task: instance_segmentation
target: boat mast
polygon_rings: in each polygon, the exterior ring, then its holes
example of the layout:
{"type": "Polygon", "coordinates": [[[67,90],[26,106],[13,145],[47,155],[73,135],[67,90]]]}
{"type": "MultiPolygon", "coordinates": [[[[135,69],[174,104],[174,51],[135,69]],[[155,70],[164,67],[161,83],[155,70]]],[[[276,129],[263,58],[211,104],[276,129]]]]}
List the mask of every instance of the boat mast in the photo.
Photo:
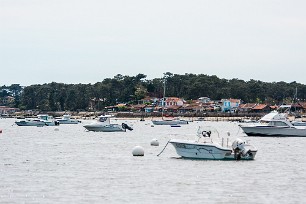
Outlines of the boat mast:
{"type": "Polygon", "coordinates": [[[296,107],[298,102],[297,95],[297,86],[296,88],[293,102],[295,109],[295,113],[296,111],[296,107]]]}
{"type": "Polygon", "coordinates": [[[165,97],[166,83],[166,79],[164,75],[163,84],[163,92],[162,107],[162,120],[163,118],[164,113],[165,101],[165,97]]]}

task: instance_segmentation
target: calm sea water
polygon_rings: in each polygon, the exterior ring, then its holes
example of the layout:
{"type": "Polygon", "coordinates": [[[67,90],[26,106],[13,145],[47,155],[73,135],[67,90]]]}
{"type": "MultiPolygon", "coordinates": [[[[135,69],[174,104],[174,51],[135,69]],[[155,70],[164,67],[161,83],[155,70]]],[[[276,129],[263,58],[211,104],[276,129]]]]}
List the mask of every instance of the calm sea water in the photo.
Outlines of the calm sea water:
{"type": "Polygon", "coordinates": [[[57,127],[19,127],[14,125],[14,119],[0,119],[0,127],[3,131],[0,135],[0,203],[166,203],[306,203],[305,191],[306,187],[306,138],[273,138],[251,137],[245,136],[235,123],[225,122],[193,122],[183,127],[158,126],[152,127],[149,120],[142,122],[134,120],[117,120],[118,123],[125,122],[133,125],[134,130],[130,132],[113,133],[95,132],[86,132],[82,125],[88,121],[75,125],[61,125],[57,127]],[[204,124],[216,127],[222,135],[229,131],[234,139],[238,137],[248,141],[259,149],[254,161],[213,161],[181,159],[177,155],[174,148],[169,144],[163,153],[158,157],[156,156],[164,147],[170,138],[195,139],[197,127],[204,124]],[[145,153],[145,157],[132,157],[132,149],[137,145],[143,146],[145,153]],[[158,139],[160,146],[156,147],[150,146],[150,142],[154,138],[158,139]]]}

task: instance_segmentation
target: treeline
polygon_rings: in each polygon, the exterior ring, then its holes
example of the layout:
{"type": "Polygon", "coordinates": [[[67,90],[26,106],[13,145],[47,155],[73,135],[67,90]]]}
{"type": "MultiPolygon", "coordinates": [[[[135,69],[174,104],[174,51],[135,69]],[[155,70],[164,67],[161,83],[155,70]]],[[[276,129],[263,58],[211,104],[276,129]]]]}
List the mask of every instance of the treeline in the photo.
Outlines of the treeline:
{"type": "Polygon", "coordinates": [[[166,79],[166,96],[174,96],[183,98],[186,100],[193,100],[205,96],[209,97],[213,100],[219,100],[223,98],[235,98],[242,99],[245,103],[249,102],[254,103],[266,103],[271,105],[285,103],[290,103],[296,95],[296,89],[298,92],[297,97],[301,100],[306,99],[306,86],[302,84],[294,82],[289,83],[283,82],[273,82],[271,83],[254,80],[246,81],[238,79],[221,79],[214,75],[212,76],[201,74],[187,74],[181,75],[168,72],[161,78],[157,78],[150,80],[146,79],[147,75],[139,74],[135,76],[124,76],[119,74],[111,78],[107,78],[100,82],[93,84],[68,84],[52,82],[53,83],[33,85],[22,87],[18,84],[14,84],[10,86],[2,86],[0,90],[0,96],[1,100],[8,96],[12,96],[16,99],[9,105],[19,108],[23,110],[36,109],[44,111],[61,111],[68,110],[72,111],[85,110],[103,110],[105,106],[114,105],[120,103],[132,103],[137,104],[138,101],[146,96],[157,97],[161,98],[163,95],[164,78],[166,79]]]}

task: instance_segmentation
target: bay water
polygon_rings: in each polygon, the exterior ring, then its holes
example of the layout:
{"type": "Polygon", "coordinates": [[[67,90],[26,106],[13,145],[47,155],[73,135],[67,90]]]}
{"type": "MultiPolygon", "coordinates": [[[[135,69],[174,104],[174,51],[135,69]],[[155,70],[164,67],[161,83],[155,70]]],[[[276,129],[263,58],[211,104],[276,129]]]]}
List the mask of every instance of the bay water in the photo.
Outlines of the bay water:
{"type": "Polygon", "coordinates": [[[306,137],[287,137],[283,138],[273,137],[249,137],[244,134],[238,124],[233,122],[223,122],[195,121],[181,127],[159,126],[153,126],[149,119],[145,121],[117,119],[116,123],[126,123],[133,126],[134,130],[125,132],[87,132],[82,126],[90,121],[75,125],[62,125],[54,127],[20,127],[14,124],[15,119],[0,119],[0,173],[0,203],[167,203],[306,203],[305,191],[306,187],[306,137]],[[159,157],[158,156],[170,138],[195,139],[198,126],[214,126],[221,135],[230,132],[232,138],[240,138],[256,146],[258,151],[254,161],[221,161],[182,159],[177,155],[173,146],[169,144],[159,157]],[[142,146],[146,154],[142,157],[133,157],[132,150],[136,145],[142,146]],[[150,145],[151,139],[158,139],[160,146],[154,146],[150,145]]]}

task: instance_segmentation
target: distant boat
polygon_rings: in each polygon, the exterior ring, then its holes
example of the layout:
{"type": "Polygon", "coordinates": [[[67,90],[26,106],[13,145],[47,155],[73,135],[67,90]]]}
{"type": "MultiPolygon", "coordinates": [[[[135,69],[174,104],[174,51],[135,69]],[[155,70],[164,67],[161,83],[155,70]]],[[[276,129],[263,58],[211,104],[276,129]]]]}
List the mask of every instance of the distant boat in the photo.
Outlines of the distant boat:
{"type": "Polygon", "coordinates": [[[165,101],[164,103],[165,96],[166,84],[165,86],[166,81],[165,77],[163,82],[164,84],[163,98],[162,103],[162,120],[152,120],[152,123],[155,125],[182,125],[190,123],[186,120],[181,119],[177,118],[169,119],[164,119],[164,111],[165,101]]]}
{"type": "Polygon", "coordinates": [[[37,118],[33,119],[34,118],[29,118],[21,119],[14,122],[19,126],[55,126],[59,125],[59,122],[55,121],[53,117],[46,114],[41,114],[37,115],[37,118]]]}
{"type": "Polygon", "coordinates": [[[76,119],[72,119],[71,116],[71,115],[66,114],[60,119],[56,119],[56,121],[57,121],[61,124],[76,124],[80,123],[80,121],[76,119]]]}
{"type": "Polygon", "coordinates": [[[270,113],[261,118],[260,121],[263,121],[268,122],[267,124],[259,123],[251,125],[243,125],[241,124],[240,126],[245,133],[249,136],[261,136],[290,137],[306,137],[306,126],[302,126],[294,125],[286,118],[286,114],[274,111],[270,113]]]}
{"type": "Polygon", "coordinates": [[[152,123],[155,125],[172,125],[170,126],[177,125],[181,125],[188,124],[188,121],[187,120],[175,119],[164,119],[160,120],[152,120],[152,123]]]}
{"type": "Polygon", "coordinates": [[[101,115],[103,116],[99,116],[97,120],[93,123],[86,125],[82,126],[85,127],[88,131],[103,132],[123,132],[127,130],[133,130],[133,128],[129,126],[125,123],[119,124],[112,124],[110,121],[111,115],[101,115]]]}
{"type": "Polygon", "coordinates": [[[19,126],[45,126],[45,122],[41,121],[40,119],[26,118],[24,119],[22,119],[15,121],[15,125],[16,124],[19,126]]]}

